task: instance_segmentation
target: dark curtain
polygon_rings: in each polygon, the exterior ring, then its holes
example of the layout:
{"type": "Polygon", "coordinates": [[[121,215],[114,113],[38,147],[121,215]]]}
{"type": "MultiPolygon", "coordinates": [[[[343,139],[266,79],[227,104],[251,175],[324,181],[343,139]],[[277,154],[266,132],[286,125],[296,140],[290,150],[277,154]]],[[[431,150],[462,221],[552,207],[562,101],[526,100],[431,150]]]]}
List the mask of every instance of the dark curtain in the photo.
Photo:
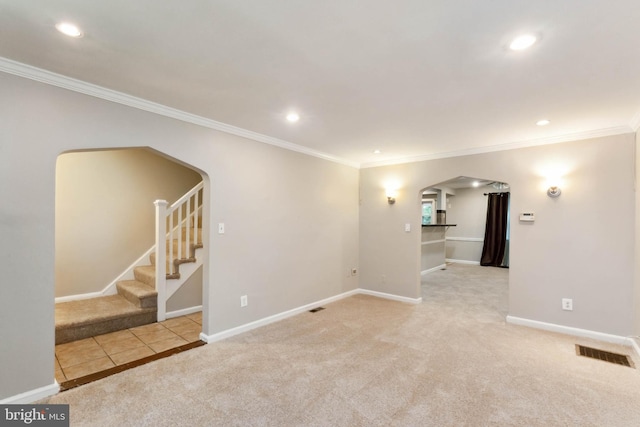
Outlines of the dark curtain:
{"type": "Polygon", "coordinates": [[[492,193],[488,194],[488,201],[487,216],[483,249],[480,264],[484,266],[508,267],[508,249],[507,232],[508,228],[509,192],[503,193],[492,193]]]}

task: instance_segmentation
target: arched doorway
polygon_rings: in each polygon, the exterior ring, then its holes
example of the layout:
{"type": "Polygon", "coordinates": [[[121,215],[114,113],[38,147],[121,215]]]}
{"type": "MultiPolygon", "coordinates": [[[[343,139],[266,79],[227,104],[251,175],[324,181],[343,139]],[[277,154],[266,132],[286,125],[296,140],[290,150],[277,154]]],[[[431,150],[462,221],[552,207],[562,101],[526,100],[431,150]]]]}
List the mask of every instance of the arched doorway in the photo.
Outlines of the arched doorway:
{"type": "MultiPolygon", "coordinates": [[[[428,185],[420,189],[421,205],[423,220],[421,243],[421,282],[423,299],[429,299],[428,287],[432,279],[443,287],[444,291],[454,291],[446,286],[448,281],[461,285],[457,291],[476,293],[478,298],[483,297],[482,290],[492,293],[487,299],[487,304],[494,304],[505,317],[508,312],[508,271],[492,271],[480,266],[485,248],[488,200],[491,194],[506,194],[510,192],[509,184],[501,181],[472,177],[460,176],[445,181],[428,185]],[[463,282],[471,282],[475,280],[479,285],[474,289],[464,289],[463,282]],[[435,209],[435,215],[427,215],[435,209]],[[452,271],[443,273],[447,268],[452,271]]],[[[505,259],[508,267],[508,242],[510,237],[507,224],[505,259]]]]}
{"type": "MultiPolygon", "coordinates": [[[[56,163],[56,345],[56,375],[59,383],[74,381],[93,373],[129,364],[134,360],[161,353],[166,350],[197,341],[202,331],[202,311],[207,309],[203,295],[206,291],[204,265],[189,272],[182,270],[183,284],[166,303],[167,324],[146,327],[155,322],[154,287],[139,276],[137,269],[154,262],[155,224],[154,200],[163,199],[171,203],[180,199],[190,190],[206,181],[206,175],[192,167],[149,148],[140,148],[77,151],[60,154],[56,163]]],[[[185,243],[180,243],[186,257],[192,256],[189,243],[207,236],[201,230],[207,219],[199,213],[196,227],[191,229],[185,243]]],[[[204,208],[208,199],[208,182],[206,187],[198,191],[197,204],[204,208]]],[[[206,263],[208,247],[204,245],[197,257],[206,263]]]]}

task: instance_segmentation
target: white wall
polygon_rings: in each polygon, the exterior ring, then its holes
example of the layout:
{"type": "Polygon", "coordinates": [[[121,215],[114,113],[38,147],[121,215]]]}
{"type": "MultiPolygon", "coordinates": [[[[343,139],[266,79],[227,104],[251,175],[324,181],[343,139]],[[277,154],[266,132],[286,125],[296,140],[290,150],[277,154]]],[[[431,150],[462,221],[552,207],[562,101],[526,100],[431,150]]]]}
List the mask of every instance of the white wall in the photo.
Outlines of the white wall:
{"type": "Polygon", "coordinates": [[[54,337],[55,163],[59,154],[71,150],[134,147],[149,147],[193,166],[203,175],[205,182],[204,220],[214,224],[226,222],[226,234],[215,234],[215,226],[204,238],[206,262],[203,267],[204,333],[212,334],[357,288],[358,277],[347,277],[348,268],[358,265],[358,170],[353,168],[124,106],[11,75],[0,73],[0,198],[0,270],[3,276],[0,291],[0,324],[13,326],[2,329],[0,360],[0,399],[54,384],[54,337]],[[249,307],[240,308],[240,295],[248,295],[249,307]]]}
{"type": "Polygon", "coordinates": [[[167,301],[166,306],[166,311],[169,313],[175,311],[201,306],[203,302],[202,296],[203,269],[201,265],[193,274],[167,301]]]}
{"type": "Polygon", "coordinates": [[[588,140],[468,156],[365,169],[361,170],[360,247],[360,284],[362,288],[414,298],[419,297],[420,233],[404,231],[404,223],[410,222],[415,230],[420,230],[420,189],[459,176],[474,176],[509,183],[511,187],[511,207],[514,218],[519,212],[530,211],[536,212],[536,221],[532,224],[513,221],[511,225],[509,284],[509,315],[518,317],[623,336],[630,335],[633,329],[634,218],[634,134],[628,134],[588,140]],[[545,171],[561,171],[563,176],[562,195],[555,200],[546,196],[545,171]],[[383,187],[387,181],[395,181],[401,184],[395,205],[387,205],[383,187]],[[561,298],[574,298],[574,311],[561,310],[561,298]],[[593,194],[606,194],[610,203],[601,203],[593,194]]]}
{"type": "Polygon", "coordinates": [[[445,227],[432,227],[422,226],[421,235],[421,273],[424,273],[445,265],[445,227]]]}
{"type": "Polygon", "coordinates": [[[638,191],[640,191],[640,128],[635,135],[635,190],[636,194],[635,201],[635,269],[634,274],[634,308],[635,306],[634,330],[633,335],[640,336],[640,197],[638,197],[638,191]]]}
{"type": "Polygon", "coordinates": [[[456,190],[456,195],[448,198],[447,222],[457,226],[451,227],[447,230],[446,259],[453,260],[469,261],[479,263],[483,249],[487,206],[488,200],[484,193],[499,192],[488,185],[476,188],[464,188],[456,190]]]}
{"type": "Polygon", "coordinates": [[[202,180],[201,176],[196,172],[145,149],[121,149],[115,150],[64,153],[58,157],[56,169],[55,224],[55,297],[81,294],[101,291],[155,243],[155,209],[153,202],[158,199],[165,199],[171,204],[202,180]]]}

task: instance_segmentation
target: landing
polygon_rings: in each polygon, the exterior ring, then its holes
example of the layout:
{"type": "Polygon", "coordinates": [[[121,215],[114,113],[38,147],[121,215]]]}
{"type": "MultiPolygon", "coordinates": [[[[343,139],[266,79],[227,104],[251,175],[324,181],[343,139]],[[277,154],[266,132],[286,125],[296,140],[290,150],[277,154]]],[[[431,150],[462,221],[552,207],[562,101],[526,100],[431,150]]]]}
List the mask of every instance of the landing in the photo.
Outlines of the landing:
{"type": "Polygon", "coordinates": [[[78,341],[57,345],[55,349],[56,361],[55,378],[61,385],[62,389],[66,389],[105,377],[112,374],[146,363],[177,352],[181,349],[187,349],[203,343],[198,339],[202,328],[202,312],[192,314],[174,318],[161,322],[88,338],[78,341]]]}
{"type": "Polygon", "coordinates": [[[102,334],[155,322],[157,314],[156,308],[139,308],[120,295],[111,295],[96,298],[59,303],[55,305],[56,344],[64,343],[102,334]]]}

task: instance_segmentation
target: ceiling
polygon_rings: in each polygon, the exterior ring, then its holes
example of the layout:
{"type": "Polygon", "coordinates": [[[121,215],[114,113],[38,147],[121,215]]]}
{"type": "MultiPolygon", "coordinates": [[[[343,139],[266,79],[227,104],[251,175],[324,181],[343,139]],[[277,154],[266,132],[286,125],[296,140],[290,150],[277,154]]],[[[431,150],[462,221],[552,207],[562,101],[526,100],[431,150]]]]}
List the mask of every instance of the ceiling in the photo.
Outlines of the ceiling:
{"type": "Polygon", "coordinates": [[[635,0],[554,0],[516,1],[340,0],[315,1],[289,0],[191,0],[187,1],[129,0],[91,1],[81,0],[0,0],[0,56],[300,146],[363,167],[406,160],[478,152],[599,135],[633,132],[640,122],[640,4],[635,0]],[[525,32],[535,33],[540,40],[527,51],[508,50],[512,38],[525,32]],[[53,25],[64,20],[75,22],[86,33],[77,40],[58,33],[53,25]],[[295,125],[284,120],[289,110],[297,111],[301,118],[295,125]],[[545,127],[535,126],[543,117],[552,121],[545,127]]]}
{"type": "Polygon", "coordinates": [[[440,188],[461,189],[480,187],[485,187],[492,184],[497,181],[468,177],[460,176],[453,179],[443,182],[434,185],[432,188],[440,188]]]}

